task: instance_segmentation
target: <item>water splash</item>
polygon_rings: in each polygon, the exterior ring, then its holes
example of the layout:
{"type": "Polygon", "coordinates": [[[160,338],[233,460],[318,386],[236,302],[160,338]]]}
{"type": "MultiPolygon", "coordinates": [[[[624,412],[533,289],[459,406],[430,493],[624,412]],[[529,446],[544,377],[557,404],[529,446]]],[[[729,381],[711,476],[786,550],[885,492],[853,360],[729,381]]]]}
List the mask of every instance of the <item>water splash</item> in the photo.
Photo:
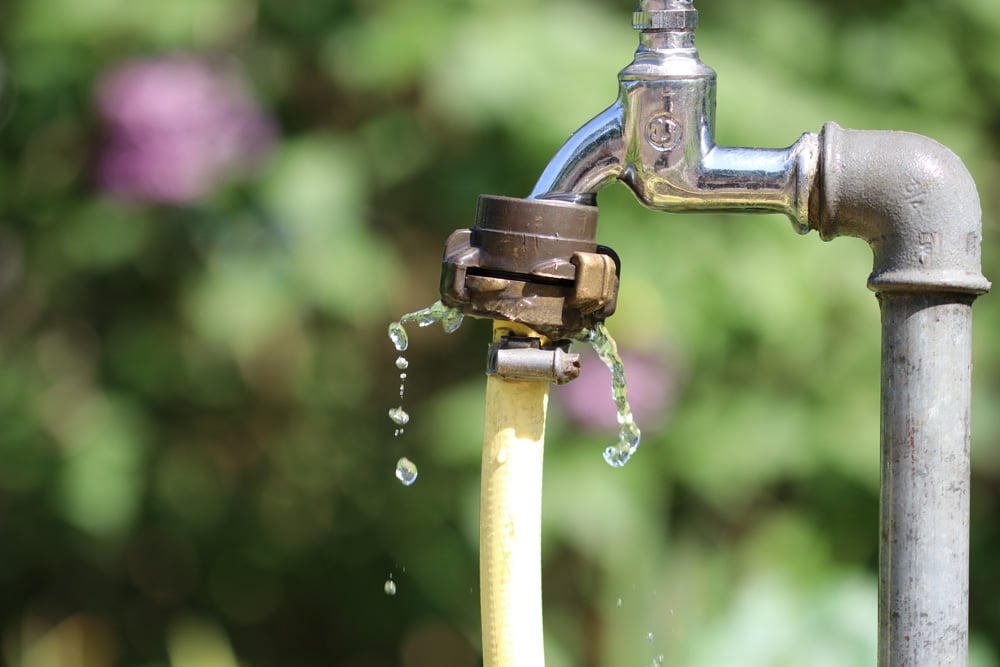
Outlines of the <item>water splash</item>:
{"type": "Polygon", "coordinates": [[[418,474],[417,466],[406,457],[402,457],[398,460],[395,472],[396,477],[404,486],[410,486],[416,481],[418,474]]]}
{"type": "Polygon", "coordinates": [[[427,308],[404,315],[397,321],[388,325],[388,336],[393,343],[397,351],[405,351],[408,346],[408,338],[404,325],[414,321],[421,327],[427,327],[439,321],[446,333],[453,333],[460,327],[464,319],[464,315],[460,310],[446,306],[441,301],[437,301],[427,308]]]}
{"type": "Polygon", "coordinates": [[[632,456],[640,444],[641,432],[636,424],[628,402],[624,365],[618,353],[616,342],[607,329],[604,323],[600,322],[595,327],[583,330],[577,340],[589,343],[611,373],[612,397],[616,405],[619,428],[618,442],[604,449],[603,455],[606,462],[613,467],[623,467],[632,456]]]}

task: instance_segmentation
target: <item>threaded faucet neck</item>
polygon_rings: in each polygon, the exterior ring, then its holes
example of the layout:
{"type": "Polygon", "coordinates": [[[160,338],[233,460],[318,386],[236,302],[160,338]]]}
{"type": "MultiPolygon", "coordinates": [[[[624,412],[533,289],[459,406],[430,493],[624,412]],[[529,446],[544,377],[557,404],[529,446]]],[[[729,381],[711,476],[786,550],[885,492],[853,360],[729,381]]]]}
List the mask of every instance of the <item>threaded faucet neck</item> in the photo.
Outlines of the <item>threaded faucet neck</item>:
{"type": "Polygon", "coordinates": [[[694,49],[694,31],[698,24],[698,13],[693,4],[693,0],[641,0],[639,7],[633,14],[633,28],[640,31],[640,43],[642,48],[652,50],[679,49],[694,49]]]}

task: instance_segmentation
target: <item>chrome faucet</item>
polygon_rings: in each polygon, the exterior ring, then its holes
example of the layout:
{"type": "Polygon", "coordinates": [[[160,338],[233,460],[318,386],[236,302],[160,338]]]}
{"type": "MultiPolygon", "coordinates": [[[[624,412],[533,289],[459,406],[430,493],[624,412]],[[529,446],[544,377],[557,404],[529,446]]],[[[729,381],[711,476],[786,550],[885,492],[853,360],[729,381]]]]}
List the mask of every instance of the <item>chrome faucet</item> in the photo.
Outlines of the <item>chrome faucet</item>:
{"type": "Polygon", "coordinates": [[[593,205],[597,191],[613,180],[620,180],[629,187],[644,206],[659,211],[713,211],[730,210],[785,213],[801,233],[809,232],[808,205],[819,148],[818,135],[807,133],[788,149],[740,148],[717,146],[715,140],[716,72],[700,60],[694,41],[698,15],[691,0],[644,0],[633,16],[633,27],[640,31],[640,42],[633,61],[619,73],[619,99],[577,131],[549,162],[529,198],[550,199],[593,205]]]}

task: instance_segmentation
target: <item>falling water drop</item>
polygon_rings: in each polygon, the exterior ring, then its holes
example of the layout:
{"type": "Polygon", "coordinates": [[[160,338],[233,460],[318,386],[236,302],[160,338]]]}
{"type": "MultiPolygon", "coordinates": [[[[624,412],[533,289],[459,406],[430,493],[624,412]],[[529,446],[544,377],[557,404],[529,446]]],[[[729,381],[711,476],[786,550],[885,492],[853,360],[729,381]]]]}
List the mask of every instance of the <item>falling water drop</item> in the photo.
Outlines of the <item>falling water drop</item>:
{"type": "Polygon", "coordinates": [[[393,343],[397,351],[405,351],[408,346],[408,337],[401,321],[399,321],[388,324],[388,336],[393,343]]]}
{"type": "Polygon", "coordinates": [[[409,421],[409,415],[400,405],[399,407],[393,408],[388,411],[388,414],[391,420],[396,424],[400,426],[405,426],[409,421]]]}
{"type": "Polygon", "coordinates": [[[396,477],[404,486],[411,486],[417,478],[418,472],[416,465],[406,457],[403,457],[398,460],[395,472],[396,477]]]}
{"type": "Polygon", "coordinates": [[[408,368],[409,363],[405,356],[399,356],[395,362],[397,369],[404,370],[408,368]]]}
{"type": "Polygon", "coordinates": [[[391,577],[385,581],[384,586],[384,591],[386,595],[392,596],[396,595],[397,589],[396,584],[391,577]]]}
{"type": "Polygon", "coordinates": [[[648,632],[646,636],[646,639],[648,643],[652,643],[654,639],[654,636],[652,632],[648,632]]]}
{"type": "Polygon", "coordinates": [[[619,608],[621,608],[623,604],[623,602],[622,598],[618,598],[617,601],[616,606],[619,608]]]}

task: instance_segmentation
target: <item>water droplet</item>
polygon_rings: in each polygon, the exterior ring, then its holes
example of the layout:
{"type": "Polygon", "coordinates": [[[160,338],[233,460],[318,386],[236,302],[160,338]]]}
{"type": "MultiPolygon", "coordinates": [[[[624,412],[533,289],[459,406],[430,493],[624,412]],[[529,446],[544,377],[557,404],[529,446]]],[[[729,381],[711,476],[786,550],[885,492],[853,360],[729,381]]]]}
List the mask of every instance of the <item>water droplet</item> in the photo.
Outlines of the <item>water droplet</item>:
{"type": "Polygon", "coordinates": [[[623,602],[622,598],[618,598],[617,601],[616,606],[619,608],[621,608],[623,604],[623,602]]]}
{"type": "Polygon", "coordinates": [[[453,333],[458,330],[464,320],[464,315],[458,309],[449,309],[449,311],[444,314],[441,319],[442,326],[446,333],[453,333]]]}
{"type": "Polygon", "coordinates": [[[606,462],[613,467],[621,467],[632,457],[639,445],[641,438],[641,432],[635,422],[628,402],[624,366],[617,350],[617,344],[602,321],[591,329],[585,329],[577,339],[590,344],[599,357],[610,370],[612,382],[612,396],[618,412],[619,432],[618,441],[604,450],[603,455],[606,462]]]}
{"type": "Polygon", "coordinates": [[[397,351],[405,351],[408,346],[408,337],[401,321],[390,323],[388,329],[388,336],[393,343],[397,351]]]}
{"type": "MultiPolygon", "coordinates": [[[[416,322],[419,326],[424,327],[440,321],[446,332],[451,333],[458,329],[464,318],[463,314],[458,310],[444,305],[440,300],[426,308],[403,315],[399,320],[388,325],[388,336],[393,343],[397,351],[405,351],[408,347],[408,338],[404,325],[411,322],[416,322]]],[[[409,420],[409,416],[401,406],[389,410],[389,415],[393,422],[400,426],[407,424],[409,420]]],[[[405,356],[399,355],[394,363],[401,372],[409,367],[409,362],[405,356]]],[[[400,381],[399,394],[401,401],[405,393],[405,382],[407,375],[404,371],[399,374],[400,381]]],[[[403,428],[395,429],[394,435],[398,436],[403,433],[403,428]]]]}
{"type": "Polygon", "coordinates": [[[405,486],[409,486],[413,484],[417,478],[418,472],[416,465],[406,457],[401,457],[397,463],[395,474],[396,478],[405,486]]]}
{"type": "Polygon", "coordinates": [[[652,632],[648,632],[646,636],[646,639],[648,643],[652,643],[654,639],[653,633],[652,632]]]}
{"type": "Polygon", "coordinates": [[[660,667],[664,664],[665,658],[663,654],[660,654],[655,657],[653,661],[653,667],[660,667]]]}
{"type": "Polygon", "coordinates": [[[384,591],[386,595],[392,596],[396,595],[397,589],[396,583],[392,579],[390,575],[390,578],[385,581],[384,586],[384,591]]]}
{"type": "Polygon", "coordinates": [[[496,460],[498,464],[505,464],[508,458],[508,453],[506,448],[501,447],[498,451],[496,456],[496,460]]]}
{"type": "Polygon", "coordinates": [[[393,408],[388,411],[388,414],[391,420],[397,425],[404,426],[408,423],[410,418],[407,412],[400,406],[399,407],[393,408]]]}

